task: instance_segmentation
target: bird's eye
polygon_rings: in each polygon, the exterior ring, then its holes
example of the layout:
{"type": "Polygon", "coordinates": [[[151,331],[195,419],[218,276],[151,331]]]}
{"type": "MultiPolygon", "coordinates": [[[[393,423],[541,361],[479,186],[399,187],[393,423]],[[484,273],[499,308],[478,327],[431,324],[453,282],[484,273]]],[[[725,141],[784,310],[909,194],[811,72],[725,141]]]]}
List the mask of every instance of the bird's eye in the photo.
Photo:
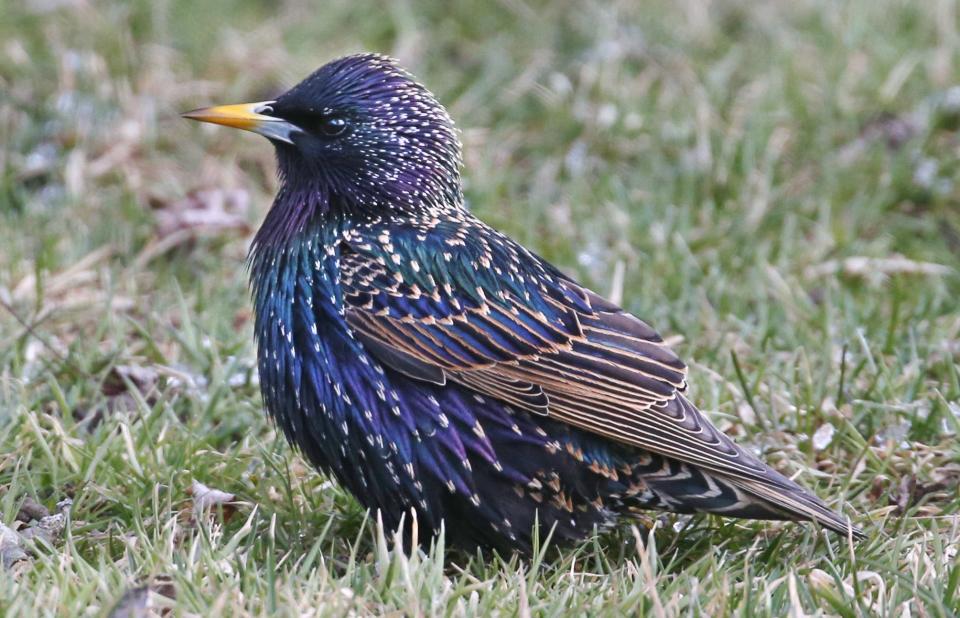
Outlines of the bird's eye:
{"type": "Polygon", "coordinates": [[[329,137],[334,137],[343,134],[347,128],[348,124],[345,118],[341,116],[329,116],[322,119],[319,124],[319,129],[322,134],[329,137]]]}
{"type": "Polygon", "coordinates": [[[344,135],[350,128],[350,123],[347,116],[337,113],[319,113],[312,109],[301,111],[297,110],[285,111],[281,116],[302,130],[321,138],[332,138],[344,135]]]}

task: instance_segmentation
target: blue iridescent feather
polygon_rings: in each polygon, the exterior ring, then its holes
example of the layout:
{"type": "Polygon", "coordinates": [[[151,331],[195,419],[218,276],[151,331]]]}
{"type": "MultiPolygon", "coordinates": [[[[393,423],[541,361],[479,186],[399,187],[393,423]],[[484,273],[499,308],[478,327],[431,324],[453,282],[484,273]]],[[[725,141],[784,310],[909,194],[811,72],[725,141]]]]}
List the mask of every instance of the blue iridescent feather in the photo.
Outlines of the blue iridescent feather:
{"type": "Polygon", "coordinates": [[[251,249],[250,262],[260,378],[265,406],[288,438],[314,464],[337,479],[391,527],[415,517],[422,532],[446,529],[454,543],[529,552],[535,528],[563,540],[577,540],[642,508],[715,513],[752,518],[813,520],[836,531],[858,533],[814,495],[771,469],[720,432],[686,399],[686,367],[650,326],[573,281],[541,258],[476,219],[462,205],[460,145],[450,117],[433,96],[388,58],[364,54],[333,61],[261,110],[285,127],[284,139],[274,139],[282,185],[251,249]]]}

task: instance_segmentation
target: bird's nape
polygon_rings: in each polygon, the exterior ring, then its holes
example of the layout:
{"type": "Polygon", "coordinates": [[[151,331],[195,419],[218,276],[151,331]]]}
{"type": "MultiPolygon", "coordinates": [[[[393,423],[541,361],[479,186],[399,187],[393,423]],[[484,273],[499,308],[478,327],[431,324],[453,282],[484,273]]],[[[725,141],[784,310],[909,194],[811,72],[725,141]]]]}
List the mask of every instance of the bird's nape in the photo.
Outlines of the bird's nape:
{"type": "Polygon", "coordinates": [[[528,552],[536,543],[533,530],[554,531],[555,539],[573,542],[640,509],[714,513],[736,517],[814,521],[841,534],[862,534],[810,492],[781,475],[720,432],[688,399],[685,365],[649,325],[582,286],[533,253],[480,221],[463,207],[460,146],[452,120],[433,95],[388,57],[366,54],[333,60],[273,102],[199,109],[185,117],[262,133],[276,145],[282,186],[253,243],[250,260],[261,388],[266,408],[287,436],[318,468],[334,476],[368,508],[379,510],[386,525],[395,526],[413,510],[421,530],[442,529],[458,544],[528,552]]]}

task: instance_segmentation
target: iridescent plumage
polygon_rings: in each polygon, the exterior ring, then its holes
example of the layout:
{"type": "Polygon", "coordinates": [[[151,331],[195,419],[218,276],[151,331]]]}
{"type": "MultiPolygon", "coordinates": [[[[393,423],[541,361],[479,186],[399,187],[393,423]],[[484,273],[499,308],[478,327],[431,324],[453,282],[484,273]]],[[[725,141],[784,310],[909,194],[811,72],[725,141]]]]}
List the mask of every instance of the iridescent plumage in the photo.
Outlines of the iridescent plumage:
{"type": "Polygon", "coordinates": [[[686,367],[650,326],[583,287],[534,254],[472,216],[462,205],[460,146],[451,119],[432,95],[387,57],[360,54],[331,62],[275,101],[259,105],[256,113],[272,122],[270,135],[277,149],[282,187],[254,242],[250,257],[261,382],[266,407],[291,441],[393,527],[414,510],[420,528],[436,532],[444,521],[449,538],[463,545],[529,551],[535,522],[561,540],[577,540],[637,509],[704,512],[751,518],[813,520],[837,532],[860,534],[811,493],[777,473],[718,431],[684,396],[686,367]]]}

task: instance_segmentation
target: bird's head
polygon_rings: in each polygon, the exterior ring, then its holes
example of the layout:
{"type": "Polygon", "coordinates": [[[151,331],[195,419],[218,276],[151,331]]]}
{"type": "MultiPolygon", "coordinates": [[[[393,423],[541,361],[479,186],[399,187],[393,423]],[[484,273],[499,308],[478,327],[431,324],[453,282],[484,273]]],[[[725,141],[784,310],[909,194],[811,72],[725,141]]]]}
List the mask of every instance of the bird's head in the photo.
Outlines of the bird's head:
{"type": "Polygon", "coordinates": [[[322,201],[323,207],[332,205],[369,212],[377,212],[452,206],[460,203],[460,145],[453,123],[445,109],[425,87],[418,83],[391,58],[373,54],[352,55],[328,63],[273,101],[211,107],[184,113],[187,118],[248,130],[266,136],[276,147],[280,174],[287,192],[322,201]]]}

